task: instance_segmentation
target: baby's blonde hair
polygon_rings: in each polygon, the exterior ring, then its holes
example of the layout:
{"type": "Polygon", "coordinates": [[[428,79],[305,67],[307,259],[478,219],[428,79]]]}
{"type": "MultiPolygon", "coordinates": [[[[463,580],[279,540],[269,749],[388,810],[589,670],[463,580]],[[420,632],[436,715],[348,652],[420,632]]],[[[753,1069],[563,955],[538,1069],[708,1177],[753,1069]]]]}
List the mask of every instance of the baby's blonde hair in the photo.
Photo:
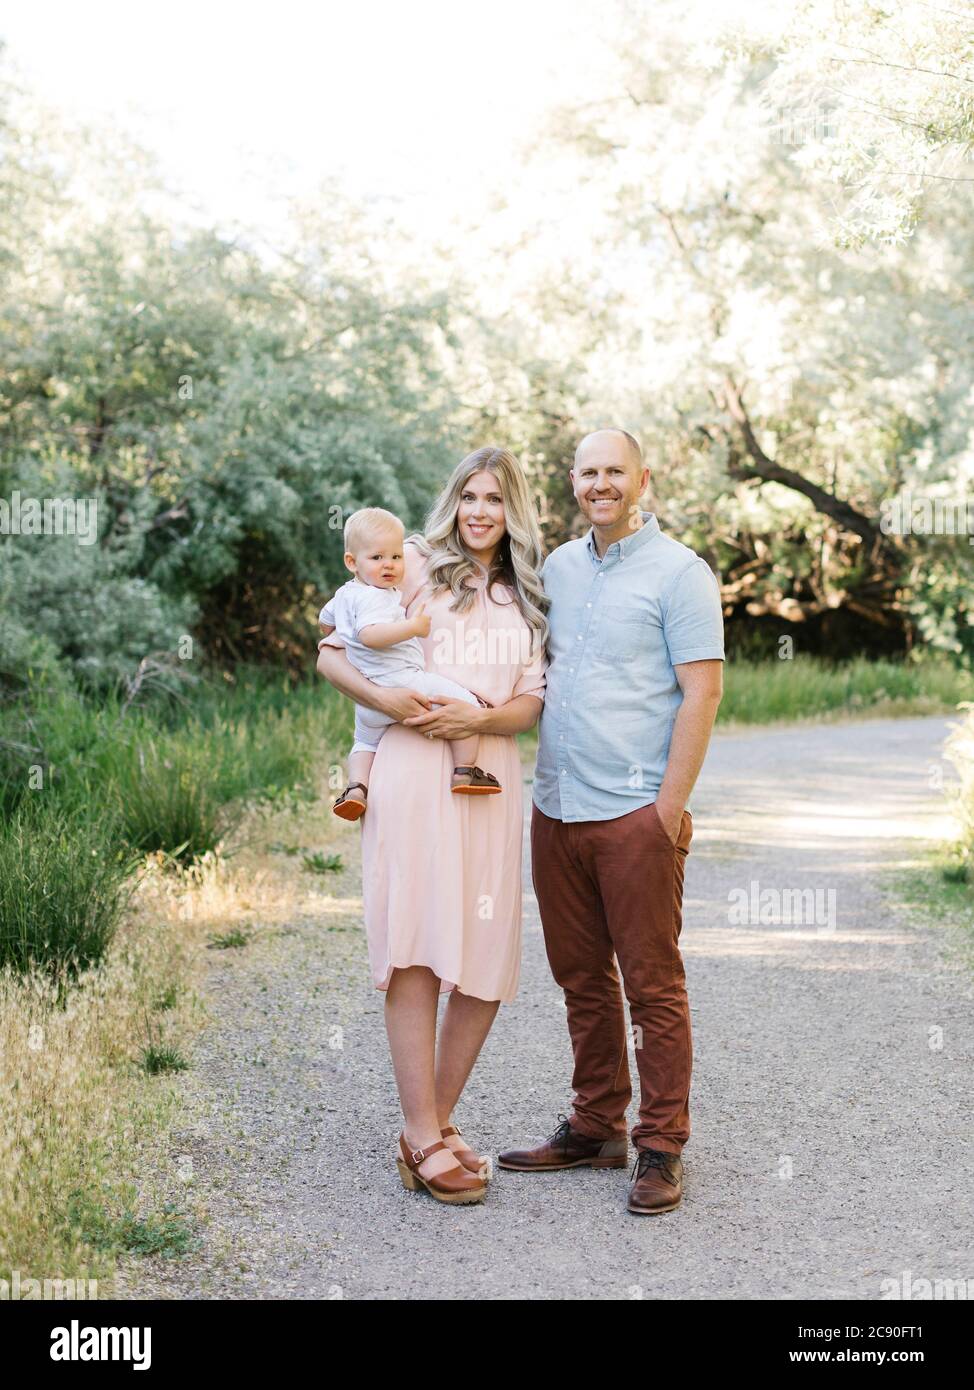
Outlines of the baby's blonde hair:
{"type": "Polygon", "coordinates": [[[357,510],[349,516],[345,524],[344,533],[345,552],[354,555],[367,548],[372,538],[381,532],[394,528],[404,536],[404,526],[402,521],[388,510],[376,506],[357,510]]]}

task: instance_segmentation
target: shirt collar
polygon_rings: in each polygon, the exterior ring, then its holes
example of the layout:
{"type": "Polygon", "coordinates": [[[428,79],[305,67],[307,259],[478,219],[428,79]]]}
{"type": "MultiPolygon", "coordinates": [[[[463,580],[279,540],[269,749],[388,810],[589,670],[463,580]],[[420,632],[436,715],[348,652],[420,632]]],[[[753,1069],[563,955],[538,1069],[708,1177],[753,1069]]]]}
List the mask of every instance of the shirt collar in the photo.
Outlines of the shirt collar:
{"type": "Polygon", "coordinates": [[[361,580],[357,575],[353,575],[351,582],[367,589],[389,592],[400,593],[401,591],[399,586],[394,586],[387,590],[383,590],[378,586],[372,586],[361,580]]]}
{"type": "Polygon", "coordinates": [[[620,561],[660,533],[659,523],[654,513],[640,510],[643,526],[608,546],[604,556],[599,556],[594,540],[594,528],[590,527],[585,538],[589,553],[595,564],[600,565],[611,557],[617,555],[620,561]]]}

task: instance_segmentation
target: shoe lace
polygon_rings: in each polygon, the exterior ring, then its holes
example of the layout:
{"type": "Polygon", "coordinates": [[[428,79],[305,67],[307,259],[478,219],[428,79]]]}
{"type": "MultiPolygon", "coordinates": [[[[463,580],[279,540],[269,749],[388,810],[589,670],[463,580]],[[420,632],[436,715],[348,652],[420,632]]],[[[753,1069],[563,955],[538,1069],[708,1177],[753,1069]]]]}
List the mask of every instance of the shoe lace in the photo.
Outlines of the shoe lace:
{"type": "Polygon", "coordinates": [[[562,1122],[550,1137],[549,1142],[553,1145],[560,1145],[563,1157],[567,1157],[571,1136],[571,1126],[568,1117],[559,1111],[558,1117],[562,1122]]]}
{"type": "Polygon", "coordinates": [[[669,1154],[649,1148],[639,1150],[630,1178],[641,1179],[650,1168],[657,1168],[668,1175],[668,1165],[672,1158],[669,1154]]]}

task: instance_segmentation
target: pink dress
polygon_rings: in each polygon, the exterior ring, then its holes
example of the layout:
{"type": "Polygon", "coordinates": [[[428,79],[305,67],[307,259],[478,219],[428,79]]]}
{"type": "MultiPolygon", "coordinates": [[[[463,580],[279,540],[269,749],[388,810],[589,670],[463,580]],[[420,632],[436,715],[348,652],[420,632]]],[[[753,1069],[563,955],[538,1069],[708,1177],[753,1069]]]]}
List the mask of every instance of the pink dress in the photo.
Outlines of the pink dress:
{"type": "MultiPolygon", "coordinates": [[[[451,794],[452,755],[448,740],[427,737],[415,728],[394,724],[383,734],[372,769],[367,811],[361,820],[364,914],[371,968],[376,988],[386,990],[394,968],[427,965],[441,981],[440,993],[454,989],[484,1000],[512,1001],[520,975],[522,894],[522,772],[514,736],[482,734],[478,764],[495,775],[503,788],[500,794],[473,797],[451,794]]],[[[448,589],[434,596],[425,578],[424,558],[414,545],[406,544],[402,597],[409,617],[423,601],[432,620],[430,634],[422,640],[427,668],[448,676],[496,707],[523,693],[544,699],[547,661],[508,587],[495,584],[488,598],[485,569],[469,582],[480,588],[477,600],[464,614],[449,611],[453,597],[448,589]]],[[[334,632],[318,645],[344,646],[334,632]]]]}

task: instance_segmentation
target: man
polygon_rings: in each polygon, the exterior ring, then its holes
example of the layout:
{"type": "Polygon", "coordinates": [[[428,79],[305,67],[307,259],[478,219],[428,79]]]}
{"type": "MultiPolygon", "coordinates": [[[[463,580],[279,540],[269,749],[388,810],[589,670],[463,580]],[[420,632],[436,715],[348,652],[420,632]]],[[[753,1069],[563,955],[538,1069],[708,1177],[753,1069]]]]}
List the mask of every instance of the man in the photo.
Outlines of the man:
{"type": "Polygon", "coordinates": [[[604,429],[582,439],[570,475],[577,503],[592,525],[586,536],[557,548],[546,560],[541,573],[550,602],[549,667],[534,786],[532,869],[550,967],[565,996],[574,1059],[572,1115],[538,1148],[500,1153],[499,1166],[522,1171],[626,1166],[626,1110],[632,1096],[617,958],[631,1013],[640,1085],[640,1117],[630,1137],[637,1152],[627,1204],[630,1212],[649,1215],[674,1209],[682,1199],[682,1149],[690,1134],[689,1099],[693,1047],[683,963],[679,948],[684,868],[693,829],[687,801],[703,762],[722,692],[723,630],[718,584],[707,563],[689,548],[662,534],[656,516],[638,507],[650,479],[637,440],[621,429],[604,429]]]}

